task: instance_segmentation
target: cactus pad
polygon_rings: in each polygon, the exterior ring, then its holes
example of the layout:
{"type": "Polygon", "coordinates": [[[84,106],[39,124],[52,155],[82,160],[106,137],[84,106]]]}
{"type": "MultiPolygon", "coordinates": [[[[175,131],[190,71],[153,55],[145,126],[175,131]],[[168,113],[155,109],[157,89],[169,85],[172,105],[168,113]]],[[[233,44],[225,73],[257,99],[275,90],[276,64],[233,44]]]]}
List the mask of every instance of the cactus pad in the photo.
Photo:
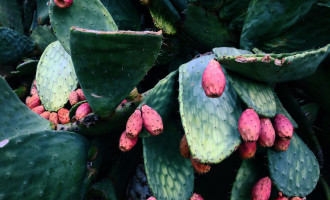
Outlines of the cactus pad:
{"type": "Polygon", "coordinates": [[[26,61],[22,63],[17,66],[16,71],[11,72],[12,74],[24,76],[33,76],[35,75],[38,63],[38,60],[26,60],[26,61]]]}
{"type": "Polygon", "coordinates": [[[276,108],[276,114],[282,114],[284,115],[289,119],[292,124],[294,128],[298,128],[298,125],[287,111],[283,106],[278,97],[275,94],[276,108]]]}
{"type": "MultiPolygon", "coordinates": [[[[22,3],[18,0],[11,0],[9,1],[1,1],[0,6],[0,24],[2,24],[4,26],[19,32],[22,33],[23,33],[23,29],[22,12],[22,6],[19,4],[22,3]]],[[[1,45],[3,43],[1,42],[0,42],[1,45]]]]}
{"type": "Polygon", "coordinates": [[[70,55],[66,52],[58,40],[50,44],[46,49],[42,55],[38,64],[36,76],[37,87],[39,93],[40,99],[46,110],[51,111],[57,111],[66,104],[69,98],[71,91],[75,90],[78,82],[74,69],[70,55]]]}
{"type": "Polygon", "coordinates": [[[51,26],[43,25],[45,26],[38,26],[35,28],[33,30],[30,36],[31,38],[42,51],[44,51],[49,44],[56,41],[57,39],[53,32],[52,31],[51,26]]]}

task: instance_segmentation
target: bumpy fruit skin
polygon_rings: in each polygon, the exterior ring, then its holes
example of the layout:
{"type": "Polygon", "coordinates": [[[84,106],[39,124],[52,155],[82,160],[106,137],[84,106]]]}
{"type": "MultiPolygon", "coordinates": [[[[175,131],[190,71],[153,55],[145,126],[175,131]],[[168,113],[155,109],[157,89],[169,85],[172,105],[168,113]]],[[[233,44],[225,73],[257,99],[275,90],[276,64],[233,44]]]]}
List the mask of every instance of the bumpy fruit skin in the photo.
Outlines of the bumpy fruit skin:
{"type": "Polygon", "coordinates": [[[31,110],[32,109],[40,105],[41,104],[40,99],[38,95],[33,95],[32,97],[28,97],[26,98],[26,102],[27,108],[28,106],[31,110]]]}
{"type": "Polygon", "coordinates": [[[59,124],[59,121],[57,113],[53,112],[51,114],[50,112],[49,121],[55,124],[59,124]]]}
{"type": "Polygon", "coordinates": [[[191,162],[193,167],[196,173],[197,172],[199,174],[203,174],[209,172],[211,168],[211,166],[202,164],[196,161],[191,157],[190,158],[191,162]]]}
{"type": "Polygon", "coordinates": [[[256,142],[244,142],[240,145],[239,149],[240,157],[243,159],[248,159],[254,157],[255,153],[256,153],[257,147],[256,142]]]}
{"type": "Polygon", "coordinates": [[[37,95],[38,95],[38,92],[36,86],[33,86],[30,93],[31,93],[32,96],[37,95]]]}
{"type": "Polygon", "coordinates": [[[283,140],[288,140],[292,138],[293,134],[293,126],[291,122],[290,122],[288,118],[287,118],[282,114],[277,114],[274,120],[274,128],[278,137],[279,137],[283,140]]]}
{"type": "Polygon", "coordinates": [[[158,135],[163,132],[163,124],[161,116],[153,109],[150,107],[146,105],[143,105],[141,109],[142,111],[143,124],[146,129],[150,134],[154,136],[158,135]]]}
{"type": "Polygon", "coordinates": [[[78,103],[79,101],[79,97],[76,91],[72,91],[69,96],[69,101],[71,105],[72,106],[78,103]]]}
{"type": "Polygon", "coordinates": [[[73,2],[73,0],[54,0],[54,3],[60,8],[67,8],[71,6],[73,2]]]}
{"type": "Polygon", "coordinates": [[[220,97],[224,91],[225,90],[226,80],[225,76],[219,63],[215,60],[211,60],[204,71],[202,78],[202,86],[205,93],[207,97],[215,98],[220,97]]]}
{"type": "Polygon", "coordinates": [[[158,200],[154,197],[150,197],[146,200],[158,200]]]}
{"type": "Polygon", "coordinates": [[[186,138],[185,134],[184,134],[180,142],[180,154],[185,158],[189,158],[190,156],[190,151],[186,138]]]}
{"type": "Polygon", "coordinates": [[[42,113],[46,110],[44,108],[41,104],[40,106],[38,106],[32,109],[32,111],[40,115],[42,113]]]}
{"type": "Polygon", "coordinates": [[[268,200],[270,198],[271,192],[271,181],[269,177],[265,177],[261,179],[254,185],[254,186],[252,190],[252,200],[268,200]]]}
{"type": "Polygon", "coordinates": [[[290,140],[283,140],[279,138],[278,137],[275,141],[274,148],[276,151],[285,151],[289,148],[290,142],[290,140]]]}
{"type": "Polygon", "coordinates": [[[50,112],[48,111],[46,111],[42,113],[41,112],[40,116],[48,120],[50,116],[50,112]]]}
{"type": "Polygon", "coordinates": [[[134,111],[134,112],[129,118],[126,124],[126,131],[127,137],[132,139],[133,138],[137,137],[140,132],[141,132],[143,124],[143,121],[141,111],[138,109],[134,111]]]}
{"type": "Polygon", "coordinates": [[[136,137],[132,139],[127,137],[126,131],[124,131],[121,136],[120,138],[119,145],[119,149],[124,152],[128,151],[133,148],[136,144],[138,139],[138,137],[136,137]]]}
{"type": "Polygon", "coordinates": [[[75,118],[78,120],[82,119],[90,113],[92,113],[92,109],[90,107],[88,103],[84,103],[80,105],[77,109],[75,114],[75,118]]]}
{"type": "Polygon", "coordinates": [[[193,193],[192,198],[191,196],[190,200],[204,200],[201,195],[197,194],[198,193],[193,193]]]}
{"type": "Polygon", "coordinates": [[[70,122],[69,114],[69,110],[65,109],[66,108],[61,108],[58,112],[58,118],[61,124],[66,124],[70,122]]]}
{"type": "Polygon", "coordinates": [[[260,132],[258,140],[258,144],[264,147],[270,147],[274,145],[275,139],[275,131],[271,122],[270,119],[266,118],[261,118],[260,121],[260,132]]]}
{"type": "Polygon", "coordinates": [[[284,196],[283,196],[282,192],[279,192],[278,197],[274,200],[289,200],[289,198],[284,196]]]}
{"type": "Polygon", "coordinates": [[[243,140],[246,142],[255,142],[258,140],[260,132],[260,120],[258,114],[252,109],[246,109],[241,115],[239,119],[238,125],[238,129],[241,135],[243,140]]]}
{"type": "Polygon", "coordinates": [[[83,93],[82,89],[77,89],[76,92],[78,94],[80,102],[81,101],[87,100],[86,99],[83,93]]]}

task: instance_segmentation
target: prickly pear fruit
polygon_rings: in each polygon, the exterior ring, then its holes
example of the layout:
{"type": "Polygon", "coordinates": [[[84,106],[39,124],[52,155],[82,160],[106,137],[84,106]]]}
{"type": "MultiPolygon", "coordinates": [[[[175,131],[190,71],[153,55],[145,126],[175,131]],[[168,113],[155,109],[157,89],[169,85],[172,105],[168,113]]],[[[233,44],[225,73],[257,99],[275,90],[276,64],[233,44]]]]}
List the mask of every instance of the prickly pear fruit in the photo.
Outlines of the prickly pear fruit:
{"type": "Polygon", "coordinates": [[[246,142],[255,142],[258,140],[260,132],[260,122],[258,114],[252,109],[246,109],[241,115],[239,119],[238,125],[238,129],[241,135],[243,140],[246,142]]]}
{"type": "Polygon", "coordinates": [[[244,142],[240,145],[239,150],[239,152],[242,159],[248,159],[254,157],[255,153],[256,153],[257,147],[256,142],[244,142]]]}
{"type": "Polygon", "coordinates": [[[204,200],[201,195],[197,194],[198,193],[193,193],[192,198],[191,196],[190,200],[204,200]]]}
{"type": "Polygon", "coordinates": [[[279,192],[278,197],[274,200],[289,200],[289,198],[284,196],[283,196],[282,192],[279,192]]]}
{"type": "Polygon", "coordinates": [[[81,101],[87,100],[86,99],[83,93],[82,89],[77,89],[76,92],[78,94],[80,102],[81,101]]]}
{"type": "Polygon", "coordinates": [[[274,148],[276,151],[285,151],[289,148],[290,142],[290,140],[282,140],[281,138],[277,138],[275,141],[274,148]]]}
{"type": "Polygon", "coordinates": [[[275,139],[275,131],[270,120],[271,119],[265,118],[261,118],[260,121],[260,132],[258,140],[258,144],[264,147],[270,147],[274,145],[275,139]]]}
{"type": "Polygon", "coordinates": [[[119,145],[119,149],[124,152],[128,151],[133,148],[136,144],[138,139],[138,137],[136,137],[132,139],[127,137],[126,131],[124,131],[121,136],[120,138],[119,145]]]}
{"type": "Polygon", "coordinates": [[[50,112],[48,111],[46,111],[42,113],[41,112],[40,116],[48,120],[50,115],[50,112]]]}
{"type": "Polygon", "coordinates": [[[69,110],[64,108],[61,108],[58,112],[58,118],[61,124],[66,124],[70,122],[69,114],[69,110]]]}
{"type": "Polygon", "coordinates": [[[42,113],[46,110],[44,108],[41,104],[40,106],[38,106],[32,109],[32,111],[40,115],[42,113]]]}
{"type": "Polygon", "coordinates": [[[31,110],[32,109],[40,105],[41,104],[40,99],[38,95],[33,95],[32,97],[28,97],[26,98],[26,102],[27,108],[28,106],[31,110]]]}
{"type": "Polygon", "coordinates": [[[270,198],[271,190],[271,181],[269,177],[265,177],[261,179],[253,186],[252,193],[252,200],[268,200],[270,198]]]}
{"type": "Polygon", "coordinates": [[[51,114],[50,112],[49,121],[55,124],[59,124],[58,114],[54,112],[52,112],[51,114]]]}
{"type": "Polygon", "coordinates": [[[73,2],[73,0],[54,0],[54,2],[56,5],[57,6],[60,8],[67,8],[71,6],[73,2]]]}
{"type": "Polygon", "coordinates": [[[38,92],[36,86],[34,86],[32,87],[30,92],[32,96],[37,95],[38,95],[38,92]]]}
{"type": "Polygon", "coordinates": [[[146,200],[158,200],[156,198],[152,196],[153,197],[150,197],[146,200]]]}
{"type": "Polygon", "coordinates": [[[127,137],[132,139],[133,138],[137,137],[140,132],[141,132],[143,124],[142,115],[140,110],[138,109],[136,109],[132,115],[129,118],[126,124],[126,131],[127,137]]]}
{"type": "Polygon", "coordinates": [[[205,165],[196,161],[190,156],[190,159],[193,167],[196,173],[197,172],[199,174],[203,174],[209,172],[211,168],[211,166],[207,165],[205,165]]]}
{"type": "Polygon", "coordinates": [[[163,132],[163,124],[161,116],[153,109],[150,107],[146,105],[143,105],[141,109],[142,111],[142,117],[144,126],[146,129],[150,134],[155,136],[158,135],[163,132]]]}
{"type": "Polygon", "coordinates": [[[92,112],[92,110],[89,105],[88,103],[84,103],[80,105],[77,109],[75,114],[75,118],[78,120],[82,119],[90,113],[92,112]]]}
{"type": "Polygon", "coordinates": [[[190,156],[190,151],[186,138],[185,134],[184,134],[181,140],[180,145],[180,154],[185,158],[189,158],[190,156]]]}
{"type": "Polygon", "coordinates": [[[282,138],[282,140],[288,140],[292,138],[293,132],[293,126],[289,119],[282,114],[277,114],[274,120],[274,128],[278,137],[282,138]]]}
{"type": "Polygon", "coordinates": [[[211,60],[204,71],[202,78],[202,86],[205,93],[207,97],[215,98],[220,97],[225,89],[226,81],[226,79],[221,67],[219,63],[215,60],[211,60]]]}
{"type": "Polygon", "coordinates": [[[78,103],[79,101],[79,97],[76,91],[72,91],[69,96],[69,101],[71,105],[72,106],[78,103]]]}

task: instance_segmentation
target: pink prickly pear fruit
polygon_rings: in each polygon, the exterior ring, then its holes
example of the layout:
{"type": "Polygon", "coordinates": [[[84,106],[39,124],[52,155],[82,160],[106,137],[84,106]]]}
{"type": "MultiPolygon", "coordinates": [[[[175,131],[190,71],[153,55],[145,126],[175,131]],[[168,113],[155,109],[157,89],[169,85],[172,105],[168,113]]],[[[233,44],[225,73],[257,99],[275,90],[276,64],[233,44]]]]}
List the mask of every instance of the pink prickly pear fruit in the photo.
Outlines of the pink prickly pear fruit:
{"type": "Polygon", "coordinates": [[[144,126],[146,129],[150,134],[155,136],[158,135],[163,132],[163,124],[161,116],[153,109],[150,107],[146,105],[143,105],[141,109],[142,111],[142,117],[144,126]]]}
{"type": "Polygon", "coordinates": [[[153,197],[150,197],[146,200],[158,200],[156,198],[152,196],[153,197]]]}
{"type": "Polygon", "coordinates": [[[222,69],[219,63],[215,60],[211,60],[204,71],[202,77],[202,86],[206,96],[213,98],[216,98],[221,96],[225,89],[226,81],[226,79],[222,69]]]}
{"type": "Polygon", "coordinates": [[[283,196],[282,192],[279,192],[278,197],[274,200],[289,200],[289,198],[284,196],[283,196]]]}
{"type": "Polygon", "coordinates": [[[27,107],[30,107],[28,108],[32,109],[40,105],[41,104],[40,99],[38,95],[35,95],[31,97],[27,97],[26,99],[26,103],[27,107]]]}
{"type": "Polygon", "coordinates": [[[274,145],[275,139],[275,131],[271,122],[270,119],[266,118],[261,118],[260,121],[260,132],[258,140],[258,144],[264,147],[270,147],[274,145]]]}
{"type": "Polygon", "coordinates": [[[40,115],[42,113],[46,110],[44,108],[41,104],[40,106],[38,106],[32,109],[32,111],[40,115]]]}
{"type": "Polygon", "coordinates": [[[83,93],[82,89],[77,89],[76,92],[78,94],[80,102],[81,101],[87,100],[86,99],[83,93]]]}
{"type": "Polygon", "coordinates": [[[188,158],[190,157],[190,150],[186,139],[186,135],[184,134],[180,142],[180,154],[183,156],[181,157],[188,158]]]}
{"type": "Polygon", "coordinates": [[[143,124],[143,121],[141,111],[138,109],[136,109],[132,115],[129,118],[126,124],[126,131],[127,137],[132,139],[133,138],[137,137],[140,132],[141,132],[143,124]]]}
{"type": "Polygon", "coordinates": [[[190,159],[193,167],[196,173],[197,172],[199,174],[203,174],[209,172],[211,168],[211,166],[200,163],[196,161],[190,156],[190,159]]]}
{"type": "Polygon", "coordinates": [[[274,148],[277,151],[287,151],[289,147],[290,143],[290,140],[282,140],[281,138],[277,138],[275,141],[274,148]]]}
{"type": "Polygon", "coordinates": [[[37,95],[38,95],[38,92],[36,86],[33,86],[30,92],[32,96],[37,95]]]}
{"type": "Polygon", "coordinates": [[[90,113],[92,113],[92,109],[90,107],[88,103],[84,103],[80,105],[77,109],[75,114],[75,118],[78,120],[82,119],[90,113]]]}
{"type": "Polygon", "coordinates": [[[201,195],[197,194],[198,193],[193,193],[192,198],[191,196],[190,200],[204,200],[201,195]]]}
{"type": "Polygon", "coordinates": [[[61,108],[58,112],[58,118],[61,124],[66,124],[70,122],[69,114],[69,110],[64,108],[61,108]]]}
{"type": "Polygon", "coordinates": [[[293,126],[289,119],[282,114],[277,114],[274,120],[274,128],[278,137],[282,138],[282,140],[288,140],[292,138],[293,134],[293,126]]]}
{"type": "Polygon", "coordinates": [[[138,139],[138,137],[136,137],[132,139],[127,137],[126,131],[124,131],[121,136],[120,138],[119,145],[119,149],[124,152],[128,151],[133,148],[136,144],[138,139]]]}
{"type": "Polygon", "coordinates": [[[123,104],[127,103],[128,102],[125,98],[120,104],[120,105],[123,104]]]}
{"type": "Polygon", "coordinates": [[[252,200],[268,200],[270,198],[271,192],[271,185],[272,183],[269,177],[265,177],[261,179],[253,186],[252,193],[252,200]]]}
{"type": "Polygon", "coordinates": [[[255,142],[258,140],[260,132],[260,120],[258,114],[252,109],[246,109],[241,115],[239,119],[238,125],[238,129],[241,135],[243,140],[246,142],[255,142]]]}
{"type": "Polygon", "coordinates": [[[49,121],[55,124],[59,124],[58,114],[54,112],[52,112],[51,114],[50,112],[49,121]]]}
{"type": "Polygon", "coordinates": [[[240,145],[239,150],[239,152],[242,159],[248,159],[254,157],[255,153],[256,153],[257,147],[256,142],[244,142],[240,145]]]}
{"type": "Polygon", "coordinates": [[[36,80],[33,81],[33,86],[37,87],[36,86],[36,80]]]}
{"type": "Polygon", "coordinates": [[[69,101],[71,105],[72,106],[78,103],[79,101],[79,97],[77,92],[76,91],[72,91],[69,96],[69,101]]]}
{"type": "Polygon", "coordinates": [[[54,3],[60,8],[67,8],[71,6],[73,2],[73,0],[54,0],[54,3]]]}
{"type": "Polygon", "coordinates": [[[40,116],[48,120],[50,116],[50,112],[48,111],[46,111],[42,113],[41,112],[40,116]]]}

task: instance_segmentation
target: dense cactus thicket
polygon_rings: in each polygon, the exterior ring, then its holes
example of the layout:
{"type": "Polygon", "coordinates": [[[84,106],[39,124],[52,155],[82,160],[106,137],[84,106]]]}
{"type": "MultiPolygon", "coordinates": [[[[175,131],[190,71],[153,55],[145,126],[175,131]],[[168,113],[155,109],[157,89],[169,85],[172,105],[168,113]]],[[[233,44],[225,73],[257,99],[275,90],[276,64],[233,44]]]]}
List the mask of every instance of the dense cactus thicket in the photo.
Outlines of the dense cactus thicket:
{"type": "Polygon", "coordinates": [[[35,200],[39,199],[60,200],[122,200],[267,200],[330,199],[330,124],[330,57],[330,0],[282,0],[0,0],[0,11],[0,200],[35,200]]]}

